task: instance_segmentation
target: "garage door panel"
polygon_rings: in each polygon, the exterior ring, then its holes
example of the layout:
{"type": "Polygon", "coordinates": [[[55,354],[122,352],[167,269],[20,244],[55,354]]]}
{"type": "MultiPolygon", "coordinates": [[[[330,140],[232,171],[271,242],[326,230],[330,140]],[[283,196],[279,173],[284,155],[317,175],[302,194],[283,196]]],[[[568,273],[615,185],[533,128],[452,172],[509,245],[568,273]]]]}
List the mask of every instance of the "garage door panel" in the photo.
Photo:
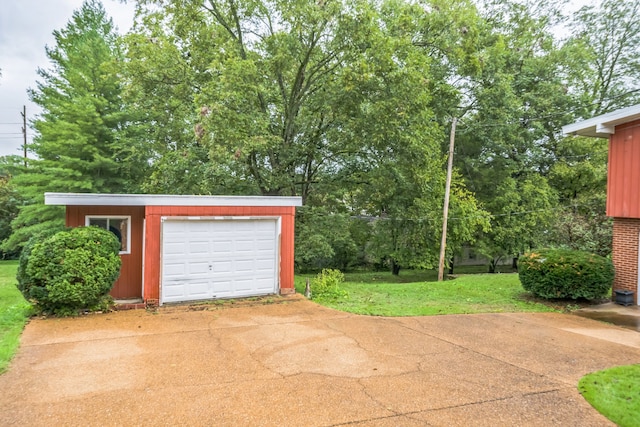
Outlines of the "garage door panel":
{"type": "Polygon", "coordinates": [[[233,270],[233,263],[230,259],[229,261],[215,261],[211,264],[213,264],[213,273],[217,274],[220,273],[227,274],[232,272],[233,270]]]}
{"type": "Polygon", "coordinates": [[[211,246],[211,250],[214,254],[219,253],[223,253],[221,254],[228,253],[233,247],[233,242],[231,241],[227,241],[223,242],[212,242],[211,246]]]}
{"type": "Polygon", "coordinates": [[[182,221],[185,225],[185,229],[190,233],[196,233],[194,234],[202,233],[206,234],[210,232],[210,224],[206,221],[182,221]]]}
{"type": "Polygon", "coordinates": [[[270,219],[263,220],[168,220],[163,223],[163,269],[162,298],[163,302],[173,302],[214,298],[222,298],[269,294],[276,292],[277,282],[277,221],[270,219]]]}
{"type": "Polygon", "coordinates": [[[186,247],[185,243],[181,242],[170,242],[172,243],[167,243],[164,247],[164,254],[169,256],[175,254],[183,255],[186,251],[186,247]]]}
{"type": "Polygon", "coordinates": [[[174,276],[183,276],[186,272],[186,267],[184,263],[179,263],[175,264],[173,263],[169,263],[165,265],[164,272],[166,278],[168,278],[174,276]]]}
{"type": "Polygon", "coordinates": [[[258,227],[256,223],[260,221],[250,221],[246,220],[248,221],[238,221],[234,224],[233,225],[233,231],[238,232],[252,232],[256,230],[258,227]]]}
{"type": "Polygon", "coordinates": [[[172,222],[170,227],[165,227],[164,232],[163,230],[164,235],[177,234],[182,234],[186,232],[187,230],[187,223],[183,221],[180,222],[176,221],[172,222]]]}
{"type": "Polygon", "coordinates": [[[273,245],[273,241],[261,240],[257,240],[259,241],[255,241],[255,250],[260,251],[268,251],[273,252],[274,250],[273,245]]]}
{"type": "Polygon", "coordinates": [[[264,258],[269,258],[273,259],[275,257],[276,251],[272,248],[268,248],[270,249],[257,249],[255,252],[257,257],[264,258]]]}
{"type": "Polygon", "coordinates": [[[189,276],[197,275],[201,275],[208,276],[210,271],[209,266],[210,265],[208,261],[200,261],[200,262],[191,260],[188,264],[188,270],[187,272],[189,276]]]}
{"type": "Polygon", "coordinates": [[[185,284],[188,289],[188,294],[190,298],[200,299],[201,298],[209,298],[210,291],[209,286],[208,280],[204,279],[206,280],[201,281],[195,280],[190,280],[185,284]]]}
{"type": "Polygon", "coordinates": [[[235,270],[239,273],[247,272],[252,273],[254,270],[255,264],[254,260],[237,260],[234,264],[235,270]]]}
{"type": "Polygon", "coordinates": [[[233,289],[231,280],[227,280],[223,281],[214,282],[212,288],[212,294],[211,298],[221,298],[233,296],[233,289]]]}
{"type": "Polygon", "coordinates": [[[255,250],[255,241],[252,239],[249,239],[245,240],[237,240],[235,243],[235,250],[238,251],[247,251],[251,252],[255,250]]]}
{"type": "Polygon", "coordinates": [[[273,264],[273,259],[260,259],[262,260],[257,260],[255,263],[255,269],[258,271],[272,271],[274,267],[273,264]]]}
{"type": "Polygon", "coordinates": [[[190,241],[188,244],[188,253],[191,254],[206,254],[208,255],[210,251],[210,245],[208,241],[190,241]]]}

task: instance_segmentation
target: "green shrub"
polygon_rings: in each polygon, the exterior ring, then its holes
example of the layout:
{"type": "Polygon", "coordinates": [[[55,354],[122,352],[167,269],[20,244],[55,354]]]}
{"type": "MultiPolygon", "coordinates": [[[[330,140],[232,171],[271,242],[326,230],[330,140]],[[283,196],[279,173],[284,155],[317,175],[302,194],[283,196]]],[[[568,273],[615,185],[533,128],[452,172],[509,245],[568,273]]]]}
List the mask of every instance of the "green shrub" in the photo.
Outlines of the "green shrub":
{"type": "Polygon", "coordinates": [[[105,300],[120,272],[121,262],[119,255],[120,242],[111,232],[95,227],[78,227],[66,231],[62,231],[32,246],[21,262],[18,280],[20,289],[27,299],[32,300],[41,311],[62,315],[74,314],[83,309],[95,309],[104,307],[105,300]],[[26,267],[22,264],[26,261],[26,267]]]}
{"type": "Polygon", "coordinates": [[[606,297],[611,288],[614,277],[614,268],[611,260],[588,252],[572,250],[549,249],[530,252],[523,255],[519,260],[518,268],[519,272],[519,277],[524,289],[540,297],[549,299],[558,298],[579,299],[577,298],[596,299],[606,297]]]}
{"type": "Polygon", "coordinates": [[[17,288],[27,297],[28,290],[32,285],[32,278],[26,272],[29,257],[35,245],[43,241],[57,233],[65,229],[53,228],[37,233],[32,237],[31,237],[23,247],[20,255],[16,278],[18,282],[17,288]]]}
{"type": "Polygon", "coordinates": [[[339,286],[344,282],[344,275],[341,271],[333,269],[323,269],[311,282],[311,293],[312,299],[323,299],[325,300],[343,298],[347,296],[347,292],[339,286]]]}

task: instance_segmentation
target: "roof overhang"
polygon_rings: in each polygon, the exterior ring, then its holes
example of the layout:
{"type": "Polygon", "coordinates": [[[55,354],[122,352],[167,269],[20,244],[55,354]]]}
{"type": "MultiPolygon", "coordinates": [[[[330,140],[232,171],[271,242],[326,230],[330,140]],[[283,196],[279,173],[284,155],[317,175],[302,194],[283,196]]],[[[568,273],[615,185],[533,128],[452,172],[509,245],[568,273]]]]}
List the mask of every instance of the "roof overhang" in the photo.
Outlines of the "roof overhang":
{"type": "Polygon", "coordinates": [[[586,120],[561,127],[564,135],[575,135],[582,136],[606,138],[615,133],[615,127],[619,125],[640,119],[640,104],[621,109],[586,120]]]}
{"type": "Polygon", "coordinates": [[[252,206],[269,207],[302,206],[302,197],[273,196],[209,196],[187,195],[158,195],[136,194],[102,194],[80,193],[45,193],[45,205],[97,206],[252,206]]]}

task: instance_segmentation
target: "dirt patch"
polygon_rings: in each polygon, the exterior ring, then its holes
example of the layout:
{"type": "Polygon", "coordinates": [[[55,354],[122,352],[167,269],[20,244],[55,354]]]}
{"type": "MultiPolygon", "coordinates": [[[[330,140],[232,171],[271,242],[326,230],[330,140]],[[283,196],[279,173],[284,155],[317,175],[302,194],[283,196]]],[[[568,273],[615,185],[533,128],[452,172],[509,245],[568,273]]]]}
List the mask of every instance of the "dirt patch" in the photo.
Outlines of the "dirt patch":
{"type": "Polygon", "coordinates": [[[150,308],[147,310],[155,312],[160,310],[164,312],[175,311],[210,311],[233,308],[237,308],[258,306],[286,304],[306,300],[301,294],[294,294],[285,296],[273,295],[232,299],[217,299],[194,302],[166,304],[161,307],[150,308]]]}

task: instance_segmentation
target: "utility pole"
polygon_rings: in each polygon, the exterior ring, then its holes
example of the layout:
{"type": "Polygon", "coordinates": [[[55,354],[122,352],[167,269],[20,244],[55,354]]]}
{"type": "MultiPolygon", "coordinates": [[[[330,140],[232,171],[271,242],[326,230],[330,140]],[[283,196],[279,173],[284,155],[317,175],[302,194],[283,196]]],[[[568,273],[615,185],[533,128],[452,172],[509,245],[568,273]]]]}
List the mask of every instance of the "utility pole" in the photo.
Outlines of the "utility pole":
{"type": "Polygon", "coordinates": [[[452,121],[450,140],[448,163],[443,212],[443,222],[441,243],[438,276],[438,281],[443,281],[444,275],[444,267],[446,243],[447,234],[448,214],[451,181],[452,177],[452,172],[454,149],[455,135],[457,120],[455,116],[452,121]]]}
{"type": "Polygon", "coordinates": [[[23,105],[23,110],[21,113],[21,115],[23,119],[23,125],[22,129],[23,137],[23,145],[24,159],[24,163],[25,169],[27,166],[27,132],[26,109],[26,105],[23,105]]]}

